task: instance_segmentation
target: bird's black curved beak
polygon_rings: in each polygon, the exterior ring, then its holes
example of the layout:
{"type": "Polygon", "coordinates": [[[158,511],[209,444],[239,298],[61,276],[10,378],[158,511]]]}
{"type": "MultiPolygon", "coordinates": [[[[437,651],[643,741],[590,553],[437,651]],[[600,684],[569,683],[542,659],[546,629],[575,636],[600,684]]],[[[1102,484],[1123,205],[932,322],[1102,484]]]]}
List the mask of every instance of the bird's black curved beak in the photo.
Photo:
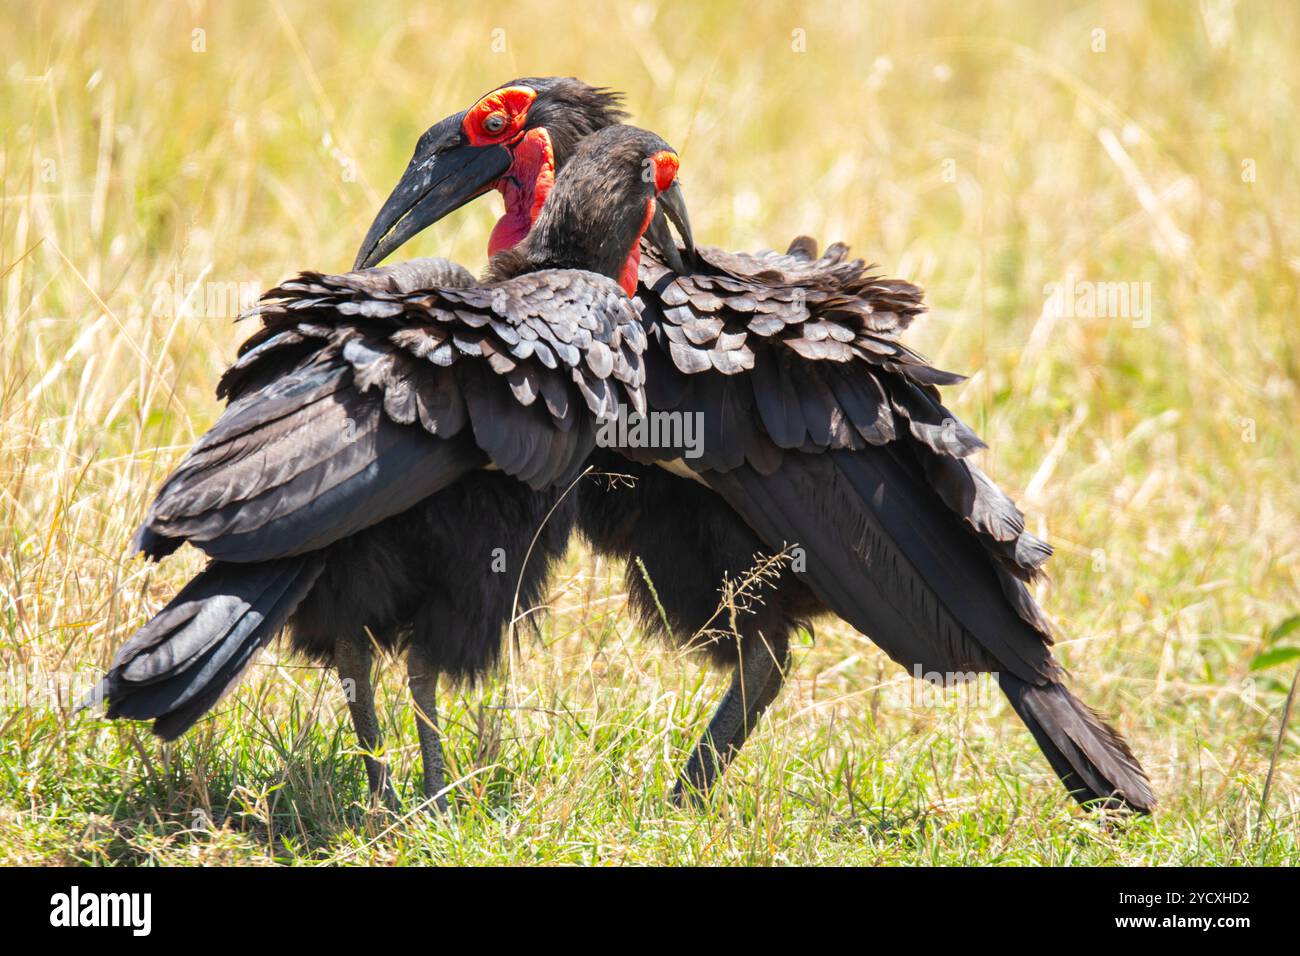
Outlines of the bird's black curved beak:
{"type": "Polygon", "coordinates": [[[677,274],[686,274],[694,268],[695,248],[683,193],[678,182],[674,181],[669,188],[658,195],[654,214],[645,234],[646,238],[662,255],[666,264],[677,274]],[[668,227],[670,220],[683,241],[683,247],[680,251],[668,227]]]}
{"type": "Polygon", "coordinates": [[[505,145],[474,146],[465,141],[461,128],[465,113],[461,112],[440,122],[423,134],[407,168],[371,225],[357,255],[353,268],[359,270],[376,265],[417,233],[488,190],[513,164],[513,155],[505,145]]]}

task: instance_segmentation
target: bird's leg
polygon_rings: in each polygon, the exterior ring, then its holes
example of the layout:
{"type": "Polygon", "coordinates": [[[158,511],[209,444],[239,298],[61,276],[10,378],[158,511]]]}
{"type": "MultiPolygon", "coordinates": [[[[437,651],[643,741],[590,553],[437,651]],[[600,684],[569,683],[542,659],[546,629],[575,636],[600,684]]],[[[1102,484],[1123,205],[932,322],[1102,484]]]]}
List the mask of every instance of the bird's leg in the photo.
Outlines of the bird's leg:
{"type": "Polygon", "coordinates": [[[371,798],[379,797],[389,809],[396,809],[397,803],[387,764],[377,756],[382,747],[382,737],[375,708],[373,686],[371,682],[371,650],[367,638],[341,638],[335,642],[334,653],[335,665],[342,683],[367,772],[371,798]]]}
{"type": "Polygon", "coordinates": [[[439,812],[446,812],[448,808],[447,795],[441,792],[445,786],[444,760],[441,738],[437,723],[437,700],[436,691],[438,672],[417,646],[411,646],[407,656],[408,683],[416,713],[416,720],[424,773],[423,792],[426,800],[433,799],[432,808],[439,812]]]}
{"type": "Polygon", "coordinates": [[[678,806],[690,801],[701,802],[727,764],[741,748],[763,714],[780,692],[789,660],[788,641],[783,638],[774,645],[765,644],[741,659],[736,669],[730,686],[714,714],[707,729],[695,748],[676,786],[673,797],[678,806]]]}

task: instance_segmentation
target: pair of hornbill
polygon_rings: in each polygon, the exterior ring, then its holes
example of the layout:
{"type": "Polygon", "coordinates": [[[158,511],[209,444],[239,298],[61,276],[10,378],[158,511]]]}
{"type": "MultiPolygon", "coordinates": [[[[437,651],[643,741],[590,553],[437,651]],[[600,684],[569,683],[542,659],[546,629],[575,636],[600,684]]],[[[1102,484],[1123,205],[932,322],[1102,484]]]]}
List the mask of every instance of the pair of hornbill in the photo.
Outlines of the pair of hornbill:
{"type": "Polygon", "coordinates": [[[1051,549],[1025,530],[1022,513],[967,457],[984,443],[940,403],[939,387],[962,379],[931,367],[899,338],[924,305],[915,285],[876,276],[837,243],[819,257],[814,241],[800,236],[784,254],[695,249],[676,180],[677,156],[658,136],[623,125],[618,95],[569,78],[521,78],[428,129],[346,275],[303,274],[267,293],[256,312],[261,322],[218,385],[229,406],[161,488],[135,541],[139,551],[158,559],[188,540],[212,562],[120,649],[99,690],[111,717],[150,719],[165,740],[181,735],[231,688],[256,652],[287,624],[296,650],[339,670],[375,796],[394,801],[370,684],[372,648],[405,653],[421,748],[425,798],[445,807],[445,781],[436,711],[437,678],[474,679],[494,666],[516,609],[534,607],[575,528],[600,552],[628,561],[628,594],[645,625],[694,644],[733,673],[731,685],[679,778],[678,800],[703,795],[778,694],[789,667],[791,632],[819,615],[838,614],[910,671],[954,675],[991,672],[1068,790],[1079,800],[1149,812],[1155,802],[1145,774],[1121,737],[1065,688],[1046,619],[1027,590],[1051,549]],[[411,237],[465,203],[494,189],[506,200],[483,280],[440,258],[373,267],[411,237]],[[681,413],[704,423],[697,455],[676,447],[611,447],[596,440],[600,424],[630,408],[632,414],[681,413]],[[720,594],[764,560],[760,593],[717,628],[720,594]],[[585,471],[631,476],[630,481],[574,480],[585,471]]]}

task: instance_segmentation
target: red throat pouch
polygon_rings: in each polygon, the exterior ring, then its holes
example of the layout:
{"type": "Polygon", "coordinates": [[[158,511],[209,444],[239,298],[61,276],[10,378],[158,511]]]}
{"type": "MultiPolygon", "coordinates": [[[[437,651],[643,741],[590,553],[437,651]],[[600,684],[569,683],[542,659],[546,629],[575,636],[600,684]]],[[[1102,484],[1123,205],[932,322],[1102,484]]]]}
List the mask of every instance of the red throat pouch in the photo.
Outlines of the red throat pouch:
{"type": "Polygon", "coordinates": [[[506,211],[494,228],[489,241],[489,255],[514,247],[527,236],[554,184],[555,168],[552,146],[548,133],[543,127],[529,131],[515,148],[512,166],[496,185],[505,200],[506,211]]]}
{"type": "Polygon", "coordinates": [[[633,242],[620,276],[619,283],[629,297],[635,296],[638,283],[639,265],[641,252],[640,245],[641,239],[653,219],[656,207],[654,198],[647,199],[645,216],[636,237],[633,242]]]}

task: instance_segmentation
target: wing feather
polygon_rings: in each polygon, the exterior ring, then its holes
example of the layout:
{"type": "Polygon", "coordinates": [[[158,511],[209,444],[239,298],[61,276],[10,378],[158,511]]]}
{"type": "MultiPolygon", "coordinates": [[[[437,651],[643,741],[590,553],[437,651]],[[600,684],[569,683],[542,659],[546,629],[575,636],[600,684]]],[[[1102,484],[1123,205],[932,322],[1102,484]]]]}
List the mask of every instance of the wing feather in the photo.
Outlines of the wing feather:
{"type": "Polygon", "coordinates": [[[416,260],[396,266],[340,275],[304,273],[270,291],[252,314],[262,321],[220,383],[219,394],[233,401],[163,486],[136,539],[141,551],[161,557],[187,539],[216,559],[236,562],[261,561],[313,551],[408,508],[474,469],[493,464],[537,489],[571,479],[594,446],[593,420],[623,404],[643,410],[645,335],[629,302],[613,279],[575,270],[548,270],[480,284],[447,260],[416,260]]]}

